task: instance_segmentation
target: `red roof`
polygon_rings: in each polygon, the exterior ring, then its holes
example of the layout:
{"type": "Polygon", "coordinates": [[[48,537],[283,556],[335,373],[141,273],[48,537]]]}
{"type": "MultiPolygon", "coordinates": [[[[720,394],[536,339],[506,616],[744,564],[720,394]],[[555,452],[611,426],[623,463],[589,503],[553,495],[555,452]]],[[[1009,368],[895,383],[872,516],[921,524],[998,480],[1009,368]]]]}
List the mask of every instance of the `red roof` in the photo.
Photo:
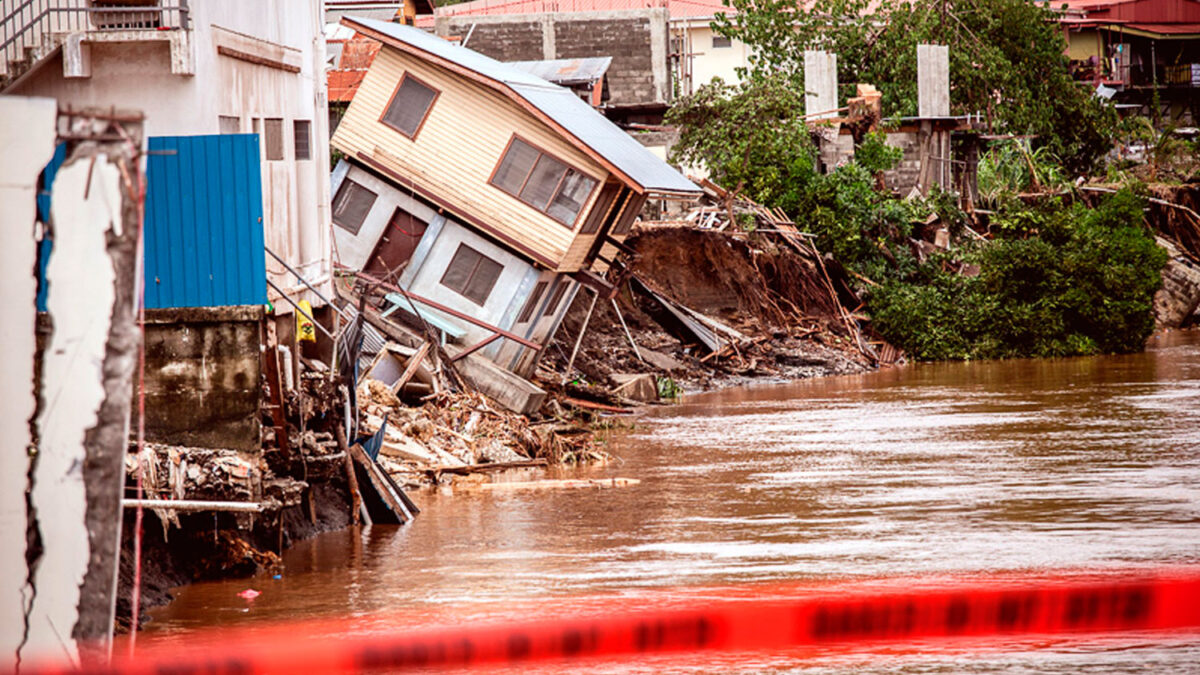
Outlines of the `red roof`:
{"type": "Polygon", "coordinates": [[[333,102],[348,102],[352,100],[356,92],[380,47],[380,42],[356,34],[352,39],[344,41],[337,68],[327,71],[328,101],[333,102]]]}
{"type": "Polygon", "coordinates": [[[470,1],[438,8],[434,14],[439,16],[517,14],[558,12],[614,11],[666,7],[671,17],[707,17],[719,12],[734,13],[732,9],[722,4],[721,0],[472,0],[470,1]]]}
{"type": "MultiPolygon", "coordinates": [[[[1200,3],[1196,0],[1062,0],[1067,12],[1076,16],[1082,15],[1087,21],[1116,22],[1134,22],[1145,25],[1172,25],[1200,23],[1200,3]]],[[[1060,7],[1057,0],[1051,6],[1060,7]]],[[[1162,33],[1166,31],[1156,30],[1153,32],[1162,33]]]]}

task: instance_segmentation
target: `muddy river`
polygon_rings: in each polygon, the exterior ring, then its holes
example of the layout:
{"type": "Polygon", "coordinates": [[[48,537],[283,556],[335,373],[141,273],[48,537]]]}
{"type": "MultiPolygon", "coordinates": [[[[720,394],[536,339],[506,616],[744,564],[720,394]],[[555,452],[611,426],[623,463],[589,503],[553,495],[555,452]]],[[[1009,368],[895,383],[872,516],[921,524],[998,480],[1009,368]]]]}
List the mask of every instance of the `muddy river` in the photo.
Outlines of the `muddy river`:
{"type": "MultiPolygon", "coordinates": [[[[385,613],[409,623],[463,623],[585,608],[598,597],[621,597],[629,606],[669,605],[676,599],[776,582],[826,584],[877,578],[1003,573],[1042,574],[1064,569],[1098,571],[1200,563],[1200,334],[1176,333],[1155,339],[1146,354],[1079,359],[919,365],[870,374],[737,389],[689,397],[679,406],[654,408],[607,436],[611,452],[621,460],[605,467],[559,472],[563,476],[620,476],[641,479],[637,486],[591,491],[414,494],[424,513],[410,526],[341,531],[301,543],[286,553],[283,575],[187,586],[172,604],[154,612],[145,639],[174,641],[204,627],[345,616],[374,631],[385,613]],[[248,587],[263,593],[251,603],[236,595],[248,587]]],[[[1200,636],[1138,635],[1088,639],[993,642],[974,646],[890,648],[835,653],[714,655],[592,664],[587,669],[608,672],[1080,672],[1191,672],[1200,665],[1200,636]]]]}

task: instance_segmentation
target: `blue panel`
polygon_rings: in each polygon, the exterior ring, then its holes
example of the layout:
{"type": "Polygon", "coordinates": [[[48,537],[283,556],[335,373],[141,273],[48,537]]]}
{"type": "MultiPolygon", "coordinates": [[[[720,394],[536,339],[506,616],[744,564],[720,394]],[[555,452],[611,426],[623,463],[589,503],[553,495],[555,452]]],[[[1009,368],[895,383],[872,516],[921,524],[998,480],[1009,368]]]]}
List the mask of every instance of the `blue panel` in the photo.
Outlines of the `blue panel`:
{"type": "MultiPolygon", "coordinates": [[[[37,207],[37,218],[44,223],[48,223],[50,217],[51,195],[54,181],[57,172],[66,159],[66,143],[59,143],[51,159],[42,172],[39,189],[36,197],[37,207]]],[[[37,311],[42,312],[47,311],[47,293],[48,289],[45,273],[53,247],[52,233],[48,230],[44,230],[42,239],[37,244],[38,257],[37,268],[37,290],[35,302],[37,311]]]]}
{"type": "Polygon", "coordinates": [[[249,305],[266,303],[265,253],[262,220],[261,171],[258,150],[258,135],[251,134],[149,138],[145,237],[146,306],[150,308],[249,305]]]}

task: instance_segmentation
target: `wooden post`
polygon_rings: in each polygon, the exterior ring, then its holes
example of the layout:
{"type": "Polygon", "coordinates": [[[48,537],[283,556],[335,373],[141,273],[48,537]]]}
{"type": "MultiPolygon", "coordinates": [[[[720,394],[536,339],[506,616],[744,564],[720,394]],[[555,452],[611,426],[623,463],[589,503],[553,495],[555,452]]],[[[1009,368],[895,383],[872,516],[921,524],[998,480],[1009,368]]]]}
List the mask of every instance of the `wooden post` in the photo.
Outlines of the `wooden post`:
{"type": "Polygon", "coordinates": [[[570,377],[573,364],[581,345],[582,340],[586,331],[599,297],[599,291],[593,290],[593,297],[587,314],[581,327],[573,348],[572,352],[562,378],[561,384],[565,384],[570,377]]]}
{"type": "Polygon", "coordinates": [[[354,468],[353,460],[350,453],[345,433],[340,424],[336,424],[334,433],[340,450],[344,456],[344,465],[349,489],[351,494],[352,512],[352,523],[357,524],[364,522],[371,525],[371,520],[363,505],[354,468]]]}

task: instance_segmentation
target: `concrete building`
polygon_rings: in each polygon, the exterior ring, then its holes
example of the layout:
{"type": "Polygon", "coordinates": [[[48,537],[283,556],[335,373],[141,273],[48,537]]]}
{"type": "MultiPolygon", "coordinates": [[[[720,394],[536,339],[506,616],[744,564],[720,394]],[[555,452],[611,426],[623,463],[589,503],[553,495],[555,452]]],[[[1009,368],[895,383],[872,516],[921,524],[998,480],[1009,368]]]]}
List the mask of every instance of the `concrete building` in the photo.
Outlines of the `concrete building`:
{"type": "MultiPolygon", "coordinates": [[[[211,0],[193,3],[164,1],[147,10],[145,2],[107,3],[101,9],[84,0],[47,0],[39,3],[55,10],[35,16],[15,0],[4,0],[1,36],[0,67],[7,68],[2,94],[55,98],[61,105],[135,108],[144,112],[147,138],[223,134],[259,134],[260,144],[264,244],[319,288],[329,289],[331,269],[329,264],[328,119],[326,111],[324,17],[322,2],[211,0]]],[[[272,259],[267,265],[268,277],[287,294],[319,305],[321,301],[272,259]]]]}
{"type": "MultiPolygon", "coordinates": [[[[2,94],[53,98],[61,110],[136,109],[144,114],[146,180],[144,270],[147,360],[147,438],[155,442],[256,452],[261,449],[260,353],[267,302],[274,304],[285,346],[294,333],[293,304],[305,301],[318,308],[332,292],[328,130],[325,79],[324,5],[320,0],[243,2],[232,0],[91,3],[84,0],[41,0],[33,4],[5,0],[0,18],[0,62],[6,66],[2,94]]],[[[53,263],[56,238],[66,235],[47,222],[43,262],[53,263]]],[[[43,173],[44,190],[52,194],[55,171],[64,159],[57,154],[43,173]]]]}
{"type": "Polygon", "coordinates": [[[409,298],[391,297],[388,310],[400,318],[417,314],[438,328],[454,353],[479,356],[522,376],[530,372],[582,284],[606,295],[614,288],[602,277],[648,196],[693,198],[699,189],[655,157],[571,91],[415,28],[348,16],[342,23],[383,44],[331,142],[346,158],[334,173],[333,217],[338,264],[377,279],[391,277],[409,298]]]}

